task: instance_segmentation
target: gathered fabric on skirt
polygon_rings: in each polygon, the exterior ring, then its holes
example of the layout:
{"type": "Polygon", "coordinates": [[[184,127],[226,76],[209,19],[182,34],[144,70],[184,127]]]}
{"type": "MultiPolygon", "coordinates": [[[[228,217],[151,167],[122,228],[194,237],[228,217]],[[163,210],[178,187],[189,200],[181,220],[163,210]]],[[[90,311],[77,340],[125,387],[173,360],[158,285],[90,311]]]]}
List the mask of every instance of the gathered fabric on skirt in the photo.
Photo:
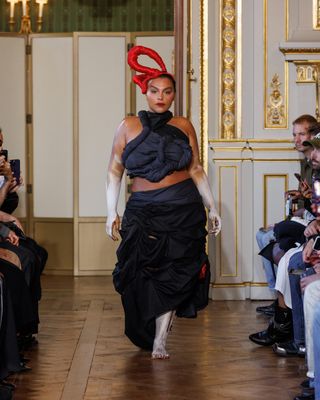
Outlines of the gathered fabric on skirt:
{"type": "Polygon", "coordinates": [[[205,228],[206,220],[206,215],[199,192],[191,179],[170,186],[160,189],[133,193],[128,201],[122,222],[121,231],[122,241],[117,252],[118,262],[113,273],[114,286],[121,295],[125,314],[125,333],[134,344],[144,349],[152,350],[155,333],[155,318],[164,313],[175,309],[178,317],[196,318],[197,312],[208,304],[208,293],[210,281],[210,269],[205,249],[205,244],[207,232],[205,228]]]}

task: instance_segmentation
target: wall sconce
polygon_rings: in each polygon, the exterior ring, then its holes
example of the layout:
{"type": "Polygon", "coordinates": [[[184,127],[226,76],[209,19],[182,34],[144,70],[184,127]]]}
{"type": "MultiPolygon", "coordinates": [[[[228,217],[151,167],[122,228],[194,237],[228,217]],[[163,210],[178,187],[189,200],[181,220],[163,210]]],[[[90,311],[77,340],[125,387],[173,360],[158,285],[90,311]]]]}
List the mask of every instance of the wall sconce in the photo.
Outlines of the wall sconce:
{"type": "Polygon", "coordinates": [[[15,22],[14,18],[14,14],[15,4],[20,0],[7,0],[10,4],[10,8],[9,25],[11,33],[13,31],[15,22]]]}
{"type": "MultiPolygon", "coordinates": [[[[21,25],[19,33],[24,34],[28,34],[32,32],[31,25],[29,4],[30,0],[7,0],[8,3],[10,3],[10,12],[9,23],[10,31],[13,32],[15,23],[14,17],[15,9],[15,5],[20,2],[22,3],[22,10],[21,25]]],[[[41,32],[42,28],[42,24],[43,6],[48,3],[48,0],[34,0],[39,5],[38,9],[37,26],[37,32],[41,32]]]]}

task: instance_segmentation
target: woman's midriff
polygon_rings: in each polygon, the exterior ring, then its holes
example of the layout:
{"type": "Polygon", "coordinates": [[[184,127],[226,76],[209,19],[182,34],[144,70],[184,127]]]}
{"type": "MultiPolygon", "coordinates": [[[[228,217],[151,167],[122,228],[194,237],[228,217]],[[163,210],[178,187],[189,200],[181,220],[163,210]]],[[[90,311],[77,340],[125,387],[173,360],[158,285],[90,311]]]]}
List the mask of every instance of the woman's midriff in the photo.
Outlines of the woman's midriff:
{"type": "Polygon", "coordinates": [[[153,190],[158,189],[175,184],[190,178],[190,175],[187,170],[182,170],[184,171],[176,171],[162,179],[161,181],[157,182],[151,182],[143,178],[135,177],[132,181],[132,192],[141,191],[153,190]]]}

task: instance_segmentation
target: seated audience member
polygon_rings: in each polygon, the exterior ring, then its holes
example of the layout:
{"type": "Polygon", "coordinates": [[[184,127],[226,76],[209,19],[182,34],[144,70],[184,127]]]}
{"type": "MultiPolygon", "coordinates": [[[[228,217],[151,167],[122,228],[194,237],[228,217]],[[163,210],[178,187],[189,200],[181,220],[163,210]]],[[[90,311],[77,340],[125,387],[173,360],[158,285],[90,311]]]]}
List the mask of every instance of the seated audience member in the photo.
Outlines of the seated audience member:
{"type": "Polygon", "coordinates": [[[282,278],[283,282],[285,282],[279,290],[281,290],[284,296],[286,306],[292,310],[293,330],[293,339],[285,342],[276,342],[272,347],[275,353],[281,356],[305,356],[305,332],[303,312],[303,300],[300,285],[300,279],[301,273],[305,273],[307,275],[313,274],[314,272],[313,268],[308,268],[310,262],[307,258],[308,247],[300,247],[295,249],[293,254],[286,253],[288,261],[283,269],[282,278]]]}
{"type": "MultiPolygon", "coordinates": [[[[3,259],[0,253],[0,297],[1,301],[0,316],[0,399],[11,399],[14,386],[4,380],[10,373],[24,371],[30,369],[25,364],[18,343],[18,335],[22,335],[26,332],[28,332],[36,317],[33,311],[29,288],[27,286],[23,273],[15,262],[19,259],[11,257],[10,261],[3,259]]],[[[19,246],[19,238],[3,224],[0,224],[0,234],[1,240],[9,241],[12,245],[19,246]]]]}
{"type": "Polygon", "coordinates": [[[320,251],[317,256],[319,261],[314,267],[316,274],[304,277],[301,280],[301,287],[304,294],[304,310],[305,330],[307,357],[307,379],[301,383],[302,389],[301,395],[295,397],[295,400],[307,400],[320,399],[320,343],[319,339],[320,327],[320,251]]]}
{"type": "MultiPolygon", "coordinates": [[[[24,234],[21,224],[17,218],[0,211],[0,221],[6,224],[14,231],[15,231],[20,240],[19,242],[19,246],[15,246],[11,243],[7,241],[3,242],[0,242],[0,258],[1,256],[1,251],[5,250],[14,253],[18,258],[21,265],[21,269],[24,274],[25,280],[29,288],[35,315],[38,315],[38,305],[41,298],[41,285],[40,278],[46,263],[47,257],[47,251],[36,243],[34,240],[24,235],[24,234]]],[[[37,317],[34,326],[30,329],[29,336],[38,332],[39,317],[37,317]]],[[[25,340],[31,340],[30,337],[25,340]]]]}
{"type": "Polygon", "coordinates": [[[38,317],[34,310],[29,289],[25,281],[23,273],[18,266],[7,261],[0,259],[0,271],[3,282],[3,292],[7,301],[4,316],[2,322],[4,330],[4,334],[2,338],[4,342],[4,346],[0,345],[0,379],[6,377],[6,372],[21,371],[27,369],[20,358],[15,356],[24,350],[20,345],[20,337],[27,336],[37,322],[38,317]]]}
{"type": "MultiPolygon", "coordinates": [[[[293,339],[283,343],[278,342],[273,345],[273,349],[276,354],[283,356],[290,356],[294,355],[303,356],[305,353],[305,327],[303,313],[303,299],[300,287],[300,274],[304,273],[308,275],[314,274],[313,264],[317,261],[313,254],[313,240],[310,240],[307,245],[302,246],[284,255],[288,260],[283,269],[279,268],[279,277],[277,277],[277,290],[283,295],[285,304],[292,310],[293,330],[293,339]]],[[[314,169],[313,182],[319,179],[320,163],[320,149],[315,146],[311,155],[312,164],[314,169]]],[[[310,238],[317,230],[318,222],[313,215],[314,220],[305,228],[304,235],[306,239],[310,238]]],[[[316,137],[309,142],[304,142],[305,144],[320,143],[316,137]]],[[[313,193],[311,207],[314,208],[316,200],[313,193]]],[[[283,263],[285,260],[281,260],[283,263]]]]}
{"type": "MultiPolygon", "coordinates": [[[[268,346],[278,342],[286,342],[292,340],[293,331],[292,320],[291,305],[288,300],[286,302],[283,295],[286,291],[283,286],[286,284],[286,280],[282,277],[287,274],[286,271],[290,258],[296,249],[295,248],[289,250],[281,259],[278,265],[277,277],[275,287],[278,291],[278,298],[275,303],[274,308],[274,314],[265,330],[249,335],[249,339],[255,343],[261,345],[268,346]],[[281,279],[281,286],[280,282],[281,279]]],[[[286,288],[290,288],[288,284],[286,288]]]]}
{"type": "MultiPolygon", "coordinates": [[[[277,303],[275,307],[275,315],[271,320],[267,329],[249,336],[250,340],[257,344],[264,345],[269,345],[276,344],[273,348],[276,353],[280,355],[304,355],[304,329],[301,294],[299,292],[299,281],[297,287],[297,277],[293,274],[289,276],[288,271],[305,270],[305,260],[302,259],[302,246],[292,248],[286,252],[279,262],[275,288],[278,293],[277,303]],[[295,303],[292,305],[292,297],[295,303]]],[[[320,168],[320,132],[313,139],[303,142],[303,145],[311,148],[311,161],[314,172],[313,181],[316,181],[320,168]]],[[[317,221],[313,221],[305,230],[300,240],[294,239],[301,244],[305,242],[305,236],[309,236],[313,231],[317,225],[317,221]]],[[[313,195],[312,202],[314,207],[315,200],[313,195]]],[[[306,257],[308,248],[304,252],[306,257]]]]}
{"type": "MultiPolygon", "coordinates": [[[[312,150],[307,146],[303,146],[303,142],[309,139],[320,131],[320,123],[316,131],[313,128],[317,123],[316,119],[310,115],[302,115],[293,121],[293,138],[296,150],[304,154],[304,158],[301,162],[301,178],[299,184],[299,189],[288,193],[293,200],[298,200],[300,210],[297,214],[302,215],[301,209],[304,207],[304,198],[308,196],[311,183],[312,169],[311,163],[308,161],[312,150]]],[[[266,247],[270,242],[275,241],[274,229],[271,225],[268,229],[260,228],[256,235],[256,239],[260,250],[266,247]]],[[[274,291],[276,278],[275,269],[273,261],[268,258],[262,257],[262,261],[268,285],[271,290],[274,291]]],[[[275,306],[275,302],[270,305],[257,307],[256,311],[270,316],[274,314],[275,306]]]]}
{"type": "MultiPolygon", "coordinates": [[[[9,163],[4,161],[4,156],[0,157],[0,174],[2,174],[1,167],[1,159],[3,166],[3,183],[2,197],[0,187],[0,221],[16,233],[20,241],[19,246],[15,246],[11,243],[7,241],[0,242],[0,258],[5,259],[10,262],[11,260],[6,255],[15,255],[18,261],[26,283],[31,301],[33,319],[27,330],[24,330],[19,336],[19,344],[20,348],[26,348],[36,342],[34,335],[38,332],[38,325],[39,321],[38,310],[39,302],[41,298],[41,289],[40,276],[45,266],[48,255],[47,251],[32,239],[24,234],[23,228],[19,220],[16,216],[10,214],[15,211],[19,203],[19,197],[17,191],[23,182],[21,177],[18,183],[10,170],[9,163]],[[7,183],[11,180],[11,184],[7,183]],[[5,199],[3,197],[6,193],[5,199]]],[[[1,131],[0,136],[0,150],[3,150],[3,134],[1,131]]]]}
{"type": "MultiPolygon", "coordinates": [[[[288,271],[289,271],[290,294],[292,305],[294,340],[286,343],[277,343],[273,345],[273,349],[277,354],[286,356],[289,355],[303,355],[305,352],[305,327],[303,307],[303,298],[300,287],[300,274],[303,273],[307,276],[315,274],[316,263],[320,262],[313,248],[314,242],[312,236],[317,234],[319,225],[319,221],[316,219],[309,224],[305,230],[304,235],[309,241],[304,247],[303,252],[299,252],[293,256],[290,260],[288,271]]],[[[312,140],[302,143],[310,146],[313,150],[311,156],[312,163],[314,171],[312,188],[316,187],[316,182],[320,180],[320,134],[318,133],[312,140]]],[[[317,204],[320,200],[318,199],[314,190],[312,191],[312,204],[311,206],[317,217],[317,204]]]]}
{"type": "Polygon", "coordinates": [[[315,312],[313,324],[313,337],[314,360],[315,382],[315,400],[320,400],[320,334],[319,336],[320,328],[320,305],[318,304],[315,312]]]}
{"type": "MultiPolygon", "coordinates": [[[[0,258],[1,292],[4,306],[0,329],[0,398],[7,396],[11,397],[13,386],[4,380],[9,373],[24,371],[30,369],[26,364],[22,352],[36,341],[33,334],[38,332],[39,317],[38,312],[38,305],[41,295],[40,275],[45,265],[48,253],[32,239],[25,235],[19,219],[11,214],[17,207],[20,200],[16,190],[23,184],[21,179],[17,182],[11,171],[10,164],[5,160],[4,156],[0,156],[0,211],[0,226],[9,233],[8,239],[0,242],[0,258]]],[[[3,136],[1,132],[0,137],[0,149],[2,148],[3,136]]]]}
{"type": "Polygon", "coordinates": [[[0,208],[4,211],[9,213],[13,212],[17,205],[18,199],[17,191],[23,182],[21,177],[18,183],[13,175],[10,164],[3,154],[2,155],[4,138],[1,127],[0,129],[0,208]]]}
{"type": "MultiPolygon", "coordinates": [[[[47,251],[32,239],[24,234],[22,225],[17,217],[13,217],[11,214],[17,207],[20,200],[16,190],[22,185],[22,179],[17,183],[11,173],[11,184],[8,188],[7,195],[2,203],[0,198],[0,221],[5,224],[19,236],[20,242],[19,246],[14,246],[8,242],[0,242],[0,252],[6,251],[6,250],[16,254],[18,256],[25,279],[29,288],[35,313],[38,314],[38,303],[41,297],[41,289],[40,276],[45,266],[48,256],[47,251]]],[[[2,131],[0,134],[0,150],[2,149],[4,138],[2,131]]],[[[37,323],[33,328],[32,333],[37,333],[37,323]]],[[[9,172],[7,180],[10,180],[9,172]]],[[[5,163],[7,168],[9,163],[5,163]]]]}

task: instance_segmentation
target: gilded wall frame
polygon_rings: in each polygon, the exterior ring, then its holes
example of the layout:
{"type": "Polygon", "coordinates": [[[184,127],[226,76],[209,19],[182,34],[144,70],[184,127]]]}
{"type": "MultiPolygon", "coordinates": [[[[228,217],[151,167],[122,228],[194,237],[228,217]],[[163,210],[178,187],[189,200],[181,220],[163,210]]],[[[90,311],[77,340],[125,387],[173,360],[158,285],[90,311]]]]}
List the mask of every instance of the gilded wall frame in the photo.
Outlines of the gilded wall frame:
{"type": "Polygon", "coordinates": [[[220,80],[219,121],[219,138],[229,140],[241,137],[241,44],[242,40],[241,35],[242,26],[241,22],[242,18],[242,0],[220,0],[220,74],[219,82],[220,80]]]}
{"type": "Polygon", "coordinates": [[[208,165],[208,0],[201,0],[200,3],[200,159],[207,173],[208,165]]]}
{"type": "Polygon", "coordinates": [[[313,0],[313,29],[316,30],[320,30],[320,0],[313,0]]]}

